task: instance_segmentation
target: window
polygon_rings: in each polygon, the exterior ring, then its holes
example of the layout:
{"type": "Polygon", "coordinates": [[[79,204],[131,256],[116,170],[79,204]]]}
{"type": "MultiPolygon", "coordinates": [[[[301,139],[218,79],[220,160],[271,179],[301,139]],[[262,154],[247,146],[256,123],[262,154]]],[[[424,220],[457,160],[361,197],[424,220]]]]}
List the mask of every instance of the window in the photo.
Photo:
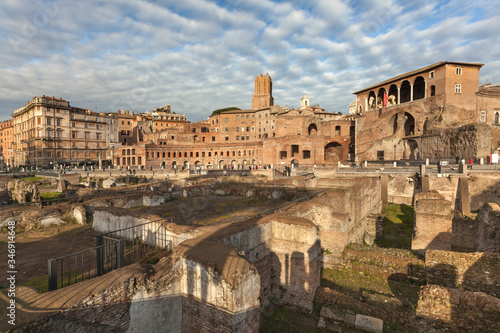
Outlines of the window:
{"type": "Polygon", "coordinates": [[[85,128],[88,128],[88,124],[86,122],[84,125],[85,128]]]}
{"type": "Polygon", "coordinates": [[[481,110],[480,118],[480,122],[486,122],[486,112],[485,110],[481,110]]]}
{"type": "Polygon", "coordinates": [[[456,75],[462,75],[462,67],[456,67],[456,75]]]}
{"type": "Polygon", "coordinates": [[[335,129],[335,134],[336,136],[340,136],[341,134],[341,128],[340,126],[336,126],[335,129]]]}
{"type": "Polygon", "coordinates": [[[72,133],[72,138],[75,139],[77,138],[77,133],[78,132],[74,131],[72,133]]]}
{"type": "Polygon", "coordinates": [[[461,94],[461,84],[455,84],[455,93],[457,94],[461,94]]]}
{"type": "Polygon", "coordinates": [[[239,119],[239,115],[238,116],[237,114],[236,119],[239,119]]]}
{"type": "Polygon", "coordinates": [[[84,120],[87,121],[87,116],[84,116],[84,120]]]}
{"type": "Polygon", "coordinates": [[[500,114],[497,110],[494,115],[494,125],[500,125],[500,114]]]}
{"type": "Polygon", "coordinates": [[[255,132],[255,127],[251,127],[251,131],[254,132],[255,132]]]}
{"type": "Polygon", "coordinates": [[[215,136],[212,136],[212,141],[215,141],[215,136]]]}
{"type": "Polygon", "coordinates": [[[241,127],[241,132],[245,132],[245,127],[241,127]]]}
{"type": "Polygon", "coordinates": [[[46,118],[46,125],[51,125],[51,118],[46,118]]]}
{"type": "Polygon", "coordinates": [[[246,140],[249,140],[249,136],[246,136],[246,140]]]}
{"type": "Polygon", "coordinates": [[[102,134],[100,133],[96,133],[96,138],[97,140],[101,140],[102,138],[102,134]]]}
{"type": "Polygon", "coordinates": [[[239,132],[239,127],[236,127],[236,132],[239,132]]]}
{"type": "Polygon", "coordinates": [[[225,141],[229,141],[229,137],[227,136],[225,136],[225,141]]]}
{"type": "Polygon", "coordinates": [[[236,140],[239,140],[240,137],[238,136],[236,136],[236,140]]]}
{"type": "Polygon", "coordinates": [[[429,78],[434,78],[435,71],[434,73],[434,71],[430,71],[432,72],[429,72],[429,78]]]}
{"type": "Polygon", "coordinates": [[[96,124],[96,129],[99,129],[99,124],[96,124]]]}
{"type": "Polygon", "coordinates": [[[246,118],[247,119],[249,119],[249,115],[247,113],[246,118]]]}
{"type": "Polygon", "coordinates": [[[377,151],[377,160],[384,160],[384,151],[377,151]]]}
{"type": "Polygon", "coordinates": [[[228,122],[228,118],[226,116],[225,121],[227,124],[228,122]]]}
{"type": "Polygon", "coordinates": [[[303,159],[310,159],[310,150],[303,150],[303,159]]]}
{"type": "Polygon", "coordinates": [[[226,126],[225,131],[226,132],[228,132],[228,128],[226,126]]]}
{"type": "Polygon", "coordinates": [[[61,126],[61,119],[57,118],[59,119],[56,119],[56,124],[57,126],[61,126]]]}
{"type": "Polygon", "coordinates": [[[280,151],[280,159],[286,159],[287,157],[287,151],[280,151]]]}
{"type": "Polygon", "coordinates": [[[85,132],[85,139],[90,139],[90,132],[85,132]]]}

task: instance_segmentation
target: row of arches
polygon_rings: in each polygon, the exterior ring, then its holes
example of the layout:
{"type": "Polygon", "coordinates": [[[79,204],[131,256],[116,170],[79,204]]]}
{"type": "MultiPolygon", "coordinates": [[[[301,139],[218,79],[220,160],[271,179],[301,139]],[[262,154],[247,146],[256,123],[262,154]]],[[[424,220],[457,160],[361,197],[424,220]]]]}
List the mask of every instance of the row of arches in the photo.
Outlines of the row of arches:
{"type": "Polygon", "coordinates": [[[211,157],[248,156],[255,156],[256,154],[255,150],[235,150],[231,151],[227,151],[219,151],[221,152],[216,151],[212,152],[213,151],[204,152],[206,151],[198,152],[200,151],[192,152],[178,152],[156,151],[146,152],[146,159],[165,158],[174,158],[187,157],[185,158],[211,157]]]}
{"type": "MultiPolygon", "coordinates": [[[[384,87],[379,88],[378,91],[372,89],[369,93],[366,103],[366,109],[374,109],[408,102],[422,99],[427,97],[426,81],[422,76],[418,76],[411,82],[408,80],[403,80],[399,87],[395,84],[391,84],[388,90],[384,87]]],[[[434,84],[430,88],[430,96],[434,96],[436,92],[434,84]]],[[[361,104],[359,108],[360,113],[364,110],[361,104]]]]}
{"type": "MultiPolygon", "coordinates": [[[[214,167],[224,168],[231,167],[236,169],[240,168],[244,168],[255,165],[260,163],[253,159],[248,160],[246,159],[239,161],[233,159],[231,160],[219,160],[216,164],[212,164],[212,162],[207,162],[205,166],[201,160],[197,160],[193,163],[186,160],[181,162],[176,161],[172,161],[169,165],[173,168],[177,168],[190,169],[192,166],[197,167],[210,168],[214,167]]],[[[161,165],[163,167],[167,167],[167,164],[164,160],[161,165]]]]}

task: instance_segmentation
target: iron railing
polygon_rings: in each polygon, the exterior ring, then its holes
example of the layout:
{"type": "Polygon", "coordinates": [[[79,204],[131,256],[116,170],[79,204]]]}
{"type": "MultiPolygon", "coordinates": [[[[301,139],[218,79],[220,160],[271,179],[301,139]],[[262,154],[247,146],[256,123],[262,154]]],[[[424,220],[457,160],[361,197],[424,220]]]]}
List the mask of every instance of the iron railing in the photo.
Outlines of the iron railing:
{"type": "Polygon", "coordinates": [[[167,236],[167,231],[164,224],[172,220],[161,219],[97,235],[95,247],[64,256],[48,260],[48,280],[49,291],[55,290],[69,285],[102,275],[142,259],[153,254],[164,250],[172,251],[172,236],[167,236]]]}
{"type": "Polygon", "coordinates": [[[124,244],[123,240],[116,240],[95,247],[71,254],[48,260],[48,290],[51,291],[60,288],[98,276],[110,271],[124,266],[123,255],[124,244]]]}

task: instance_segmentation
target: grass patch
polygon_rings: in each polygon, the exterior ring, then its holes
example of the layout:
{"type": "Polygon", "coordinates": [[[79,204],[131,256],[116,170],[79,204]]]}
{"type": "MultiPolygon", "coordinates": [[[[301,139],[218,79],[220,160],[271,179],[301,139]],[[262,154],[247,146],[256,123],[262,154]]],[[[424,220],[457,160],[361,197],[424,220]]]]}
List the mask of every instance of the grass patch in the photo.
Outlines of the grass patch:
{"type": "Polygon", "coordinates": [[[321,285],[337,291],[355,298],[363,298],[368,303],[379,306],[383,306],[395,311],[401,311],[406,312],[414,309],[417,303],[420,286],[412,284],[408,282],[397,281],[376,276],[374,274],[364,271],[357,271],[345,267],[337,269],[332,269],[326,268],[322,270],[321,285]]]}
{"type": "Polygon", "coordinates": [[[413,230],[414,212],[414,208],[411,206],[403,204],[396,204],[390,203],[389,205],[383,208],[383,237],[375,242],[379,247],[396,248],[411,249],[411,239],[413,230]]]}
{"type": "Polygon", "coordinates": [[[308,313],[295,310],[282,306],[275,306],[273,313],[268,317],[264,318],[259,330],[260,333],[287,332],[329,332],[325,329],[317,328],[316,325],[319,319],[318,313],[308,313]]]}
{"type": "Polygon", "coordinates": [[[54,200],[54,199],[58,198],[61,193],[62,192],[42,192],[44,193],[40,193],[40,196],[41,200],[46,201],[54,200]]]}
{"type": "MultiPolygon", "coordinates": [[[[32,277],[22,284],[23,286],[30,287],[35,289],[41,293],[48,292],[48,275],[32,277]]],[[[77,283],[75,281],[81,282],[81,281],[89,279],[89,275],[85,273],[86,274],[79,273],[76,277],[74,273],[71,273],[71,276],[68,276],[68,271],[63,272],[63,280],[61,284],[60,277],[60,273],[58,273],[58,279],[57,283],[58,289],[77,283]]]]}
{"type": "Polygon", "coordinates": [[[42,276],[32,277],[24,283],[21,285],[28,287],[34,288],[35,289],[41,293],[49,291],[48,290],[48,275],[44,275],[42,276]]]}
{"type": "Polygon", "coordinates": [[[43,177],[37,176],[31,176],[33,177],[22,178],[23,181],[40,181],[44,179],[43,177]]]}

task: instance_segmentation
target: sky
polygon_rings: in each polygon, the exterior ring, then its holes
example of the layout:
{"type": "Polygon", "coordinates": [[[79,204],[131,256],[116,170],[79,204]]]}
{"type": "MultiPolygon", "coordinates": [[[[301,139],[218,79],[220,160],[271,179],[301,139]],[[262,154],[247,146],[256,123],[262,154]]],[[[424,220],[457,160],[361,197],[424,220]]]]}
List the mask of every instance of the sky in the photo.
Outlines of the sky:
{"type": "Polygon", "coordinates": [[[166,0],[162,1],[110,0],[103,1],[39,0],[1,0],[0,8],[0,120],[9,119],[14,110],[24,105],[35,96],[52,96],[65,99],[73,106],[105,112],[114,112],[119,109],[141,112],[169,104],[176,113],[185,114],[189,121],[199,121],[207,118],[213,110],[228,107],[251,108],[255,75],[269,73],[273,81],[274,104],[299,108],[301,96],[305,93],[309,95],[311,105],[319,105],[331,112],[348,113],[348,104],[354,100],[353,92],[389,78],[441,61],[480,62],[486,65],[480,70],[480,83],[500,84],[500,34],[497,29],[500,18],[500,0],[401,1],[381,0],[296,0],[292,1],[250,0],[166,0]]]}

